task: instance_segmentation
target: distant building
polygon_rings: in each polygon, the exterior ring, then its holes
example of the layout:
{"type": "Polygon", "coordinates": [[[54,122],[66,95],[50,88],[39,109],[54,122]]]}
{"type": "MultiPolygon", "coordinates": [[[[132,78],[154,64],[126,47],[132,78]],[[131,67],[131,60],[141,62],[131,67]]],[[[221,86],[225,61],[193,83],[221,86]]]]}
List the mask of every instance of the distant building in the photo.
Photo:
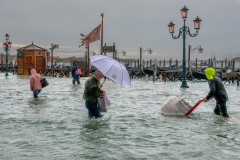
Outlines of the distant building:
{"type": "Polygon", "coordinates": [[[36,72],[43,72],[43,68],[47,68],[48,61],[50,60],[49,53],[46,49],[40,47],[35,45],[32,43],[33,44],[17,49],[17,63],[18,67],[17,74],[20,75],[29,75],[32,68],[34,68],[38,71],[36,72]]]}

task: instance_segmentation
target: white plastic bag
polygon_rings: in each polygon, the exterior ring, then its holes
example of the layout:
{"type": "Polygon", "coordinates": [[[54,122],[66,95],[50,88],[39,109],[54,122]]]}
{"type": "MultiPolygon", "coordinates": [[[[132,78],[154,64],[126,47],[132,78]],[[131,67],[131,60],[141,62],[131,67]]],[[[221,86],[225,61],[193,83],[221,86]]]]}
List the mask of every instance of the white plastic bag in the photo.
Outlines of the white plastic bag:
{"type": "Polygon", "coordinates": [[[110,107],[111,103],[107,97],[105,90],[104,92],[104,96],[99,97],[98,100],[98,106],[101,112],[107,112],[107,111],[110,107]]]}
{"type": "Polygon", "coordinates": [[[166,115],[167,116],[183,116],[194,106],[189,102],[184,99],[184,98],[180,100],[176,97],[175,96],[171,96],[163,105],[160,110],[162,114],[166,115]]]}

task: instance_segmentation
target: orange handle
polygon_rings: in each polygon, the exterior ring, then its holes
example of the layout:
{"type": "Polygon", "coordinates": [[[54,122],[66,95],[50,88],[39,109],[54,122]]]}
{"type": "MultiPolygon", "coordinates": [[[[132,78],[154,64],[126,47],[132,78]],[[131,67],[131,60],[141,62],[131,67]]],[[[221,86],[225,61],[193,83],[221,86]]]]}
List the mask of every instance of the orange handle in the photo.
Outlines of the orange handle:
{"type": "Polygon", "coordinates": [[[203,102],[204,99],[201,99],[203,100],[199,100],[188,112],[184,115],[186,116],[190,114],[201,102],[203,102]]]}

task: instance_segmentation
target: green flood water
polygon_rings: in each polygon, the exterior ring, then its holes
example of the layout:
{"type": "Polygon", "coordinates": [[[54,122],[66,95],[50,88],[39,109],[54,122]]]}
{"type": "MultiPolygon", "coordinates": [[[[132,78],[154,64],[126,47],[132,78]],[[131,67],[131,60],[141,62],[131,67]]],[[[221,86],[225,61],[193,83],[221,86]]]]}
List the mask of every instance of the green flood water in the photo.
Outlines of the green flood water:
{"type": "Polygon", "coordinates": [[[29,77],[9,74],[9,77],[5,78],[4,73],[0,73],[0,159],[6,160],[13,159],[21,160],[56,159],[81,159],[79,160],[90,159],[109,160],[114,159],[118,160],[151,159],[155,160],[162,159],[169,159],[173,160],[184,159],[198,159],[202,160],[213,159],[240,159],[240,97],[240,89],[234,84],[227,84],[225,85],[229,98],[227,104],[229,115],[235,118],[231,120],[228,120],[215,116],[213,112],[215,104],[214,100],[207,103],[201,103],[188,118],[184,117],[165,117],[160,113],[160,109],[164,102],[171,96],[177,96],[179,99],[184,97],[189,100],[194,104],[199,100],[205,97],[209,90],[208,85],[206,81],[198,82],[197,81],[187,82],[190,88],[186,90],[180,88],[181,82],[168,82],[164,83],[154,82],[145,82],[144,79],[132,79],[132,86],[121,86],[111,81],[106,81],[103,88],[107,93],[112,105],[108,112],[104,114],[103,119],[88,119],[87,110],[84,105],[84,101],[82,97],[84,85],[87,78],[81,78],[81,85],[72,85],[72,78],[60,78],[46,77],[50,85],[43,89],[38,100],[33,99],[29,86],[29,77]]]}

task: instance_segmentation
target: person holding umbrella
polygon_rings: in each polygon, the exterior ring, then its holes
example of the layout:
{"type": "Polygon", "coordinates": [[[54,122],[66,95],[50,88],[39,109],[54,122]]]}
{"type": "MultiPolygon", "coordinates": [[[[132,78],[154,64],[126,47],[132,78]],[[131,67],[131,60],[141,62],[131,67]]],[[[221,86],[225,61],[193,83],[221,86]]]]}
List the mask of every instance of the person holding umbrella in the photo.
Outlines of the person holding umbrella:
{"type": "Polygon", "coordinates": [[[100,84],[101,79],[104,77],[103,73],[101,71],[97,70],[94,73],[93,77],[90,78],[86,81],[84,90],[83,99],[85,99],[85,105],[88,110],[88,115],[90,118],[94,116],[96,119],[102,117],[102,116],[98,107],[97,103],[101,93],[101,89],[103,85],[104,84],[100,84]]]}

